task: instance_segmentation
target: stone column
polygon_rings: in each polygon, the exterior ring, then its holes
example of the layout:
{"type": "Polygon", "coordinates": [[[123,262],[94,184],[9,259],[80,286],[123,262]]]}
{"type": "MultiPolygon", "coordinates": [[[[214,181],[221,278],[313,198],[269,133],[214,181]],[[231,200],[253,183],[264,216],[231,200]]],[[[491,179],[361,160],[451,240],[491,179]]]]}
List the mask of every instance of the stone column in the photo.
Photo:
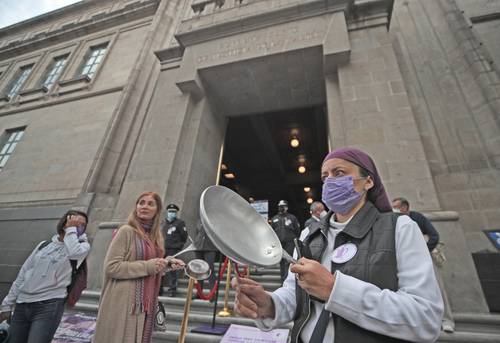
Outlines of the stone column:
{"type": "MultiPolygon", "coordinates": [[[[187,221],[188,229],[194,228],[198,217],[198,204],[201,193],[207,186],[215,184],[220,150],[225,131],[225,119],[213,112],[204,94],[187,91],[183,93],[173,81],[179,78],[180,60],[167,63],[163,63],[158,82],[138,139],[124,182],[121,188],[120,196],[112,218],[113,222],[125,222],[129,214],[134,208],[137,197],[144,191],[153,191],[159,193],[165,204],[175,201],[181,208],[180,216],[187,221]]],[[[105,223],[100,225],[94,240],[93,251],[89,259],[90,274],[89,281],[89,288],[100,289],[102,265],[111,237],[113,226],[105,223]]]]}
{"type": "Polygon", "coordinates": [[[447,260],[442,268],[438,268],[438,272],[442,274],[450,304],[453,312],[460,313],[488,313],[489,311],[477,274],[474,262],[468,250],[465,234],[459,219],[457,212],[447,211],[435,212],[424,213],[427,218],[430,219],[440,236],[440,242],[444,243],[442,250],[447,260]]]}

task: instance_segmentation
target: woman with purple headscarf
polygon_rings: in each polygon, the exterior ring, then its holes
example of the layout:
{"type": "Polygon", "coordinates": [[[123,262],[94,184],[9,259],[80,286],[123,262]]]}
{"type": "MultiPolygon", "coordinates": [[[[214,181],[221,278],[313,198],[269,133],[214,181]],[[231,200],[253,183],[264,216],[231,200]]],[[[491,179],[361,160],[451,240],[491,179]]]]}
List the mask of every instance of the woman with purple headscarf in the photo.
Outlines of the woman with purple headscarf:
{"type": "Polygon", "coordinates": [[[282,287],[271,294],[264,291],[261,285],[249,279],[239,279],[234,284],[237,291],[235,309],[241,315],[255,319],[258,327],[265,330],[293,321],[292,342],[332,343],[379,342],[434,342],[439,336],[443,305],[441,296],[433,269],[432,262],[418,225],[407,216],[393,213],[385,190],[373,161],[365,152],[355,148],[340,148],[328,154],[322,164],[321,175],[323,186],[322,200],[330,210],[328,215],[302,232],[300,246],[294,255],[301,258],[291,266],[289,274],[282,287]]]}

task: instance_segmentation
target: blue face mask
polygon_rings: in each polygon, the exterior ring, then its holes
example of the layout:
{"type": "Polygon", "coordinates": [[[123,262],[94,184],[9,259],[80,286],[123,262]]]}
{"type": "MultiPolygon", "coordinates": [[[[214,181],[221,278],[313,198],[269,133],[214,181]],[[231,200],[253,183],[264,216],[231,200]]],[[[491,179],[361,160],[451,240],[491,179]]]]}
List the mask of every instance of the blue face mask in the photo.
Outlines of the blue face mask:
{"type": "Polygon", "coordinates": [[[81,225],[77,227],[77,236],[79,237],[83,235],[85,233],[86,229],[86,225],[81,225]]]}
{"type": "Polygon", "coordinates": [[[345,214],[354,208],[359,202],[365,192],[358,193],[354,188],[354,180],[352,176],[343,176],[334,178],[328,177],[324,182],[322,192],[322,200],[330,210],[332,210],[334,213],[345,214]]]}
{"type": "Polygon", "coordinates": [[[167,214],[167,221],[171,222],[172,221],[176,219],[177,215],[177,213],[172,211],[168,211],[167,214]]]}

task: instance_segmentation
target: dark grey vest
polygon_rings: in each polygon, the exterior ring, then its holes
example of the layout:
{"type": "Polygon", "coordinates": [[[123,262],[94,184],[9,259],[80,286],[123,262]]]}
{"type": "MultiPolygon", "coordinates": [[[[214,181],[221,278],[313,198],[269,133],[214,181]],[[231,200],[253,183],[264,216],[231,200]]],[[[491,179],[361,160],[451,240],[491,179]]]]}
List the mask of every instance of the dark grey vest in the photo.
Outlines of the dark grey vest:
{"type": "MultiPolygon", "coordinates": [[[[344,264],[332,264],[333,270],[338,270],[345,274],[373,284],[382,289],[389,289],[394,291],[398,290],[397,268],[395,246],[395,228],[398,215],[394,213],[380,213],[371,202],[367,202],[350,221],[343,231],[338,234],[335,241],[335,248],[345,243],[350,242],[355,244],[358,250],[355,256],[344,264]]],[[[334,343],[354,343],[358,342],[369,343],[386,343],[405,342],[399,340],[368,331],[341,317],[333,314],[335,330],[334,337],[334,343]]],[[[320,221],[310,225],[310,232],[301,248],[303,256],[319,261],[327,246],[327,232],[332,213],[331,212],[320,221]]],[[[297,307],[294,324],[292,331],[292,343],[301,342],[300,334],[311,313],[312,302],[310,296],[296,284],[296,293],[297,307]]]]}

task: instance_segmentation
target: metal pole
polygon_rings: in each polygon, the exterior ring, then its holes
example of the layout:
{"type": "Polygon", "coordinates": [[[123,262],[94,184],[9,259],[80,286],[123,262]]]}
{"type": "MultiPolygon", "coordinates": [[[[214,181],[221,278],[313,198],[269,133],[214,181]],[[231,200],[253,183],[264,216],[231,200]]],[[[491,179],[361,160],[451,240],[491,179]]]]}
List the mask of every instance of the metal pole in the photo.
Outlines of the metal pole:
{"type": "MultiPolygon", "coordinates": [[[[217,311],[218,299],[221,276],[219,272],[217,272],[217,286],[216,290],[215,297],[213,312],[212,325],[211,324],[212,330],[215,326],[216,317],[217,311]]],[[[221,269],[222,265],[222,255],[220,252],[219,257],[219,270],[221,269]]]]}
{"type": "Polygon", "coordinates": [[[184,313],[180,331],[178,343],[184,343],[185,341],[185,337],[187,332],[187,328],[189,316],[190,307],[192,299],[192,293],[195,281],[193,278],[189,277],[188,289],[187,291],[186,300],[184,308],[184,313]]]}
{"type": "Polygon", "coordinates": [[[219,316],[224,317],[228,317],[232,315],[232,314],[228,307],[229,293],[231,278],[232,268],[232,264],[231,260],[228,261],[227,272],[226,283],[224,301],[224,309],[218,313],[219,316]]]}

